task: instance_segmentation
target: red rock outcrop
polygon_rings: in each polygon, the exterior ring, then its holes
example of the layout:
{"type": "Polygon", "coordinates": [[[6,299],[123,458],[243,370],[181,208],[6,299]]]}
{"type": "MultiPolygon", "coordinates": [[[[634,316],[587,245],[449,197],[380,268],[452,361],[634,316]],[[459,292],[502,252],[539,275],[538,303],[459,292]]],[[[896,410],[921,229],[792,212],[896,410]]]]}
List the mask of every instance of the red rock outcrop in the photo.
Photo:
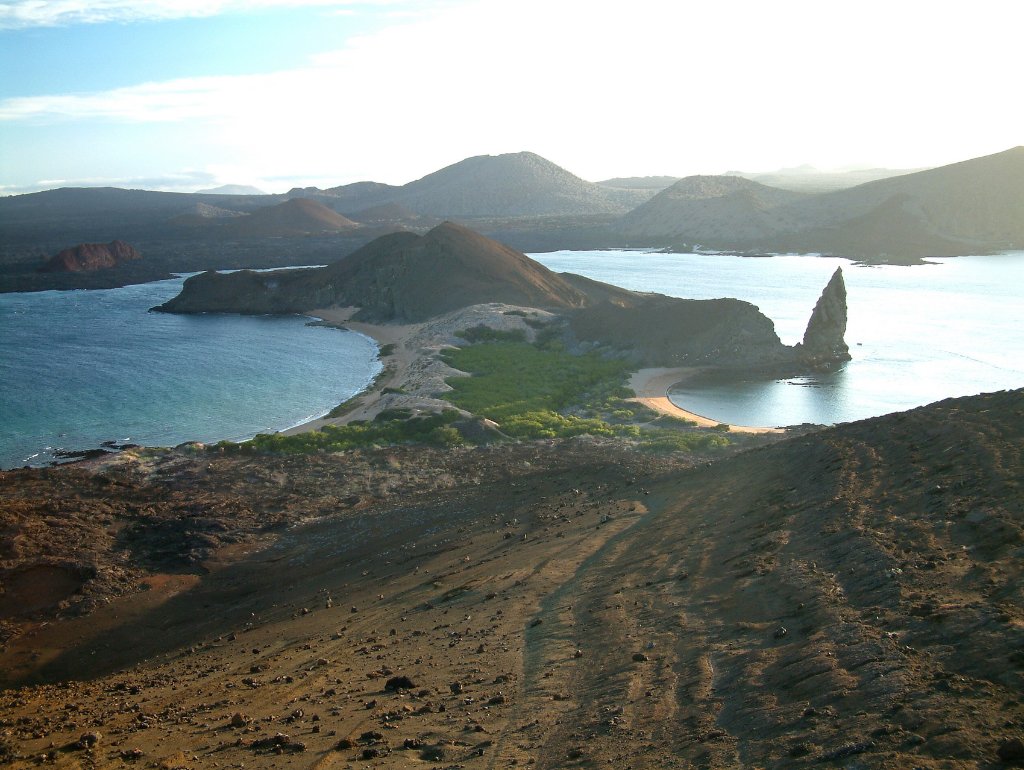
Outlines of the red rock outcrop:
{"type": "Polygon", "coordinates": [[[63,250],[47,262],[41,271],[48,272],[88,272],[114,267],[124,262],[140,259],[141,255],[135,248],[119,240],[115,240],[107,244],[85,243],[63,250]]]}

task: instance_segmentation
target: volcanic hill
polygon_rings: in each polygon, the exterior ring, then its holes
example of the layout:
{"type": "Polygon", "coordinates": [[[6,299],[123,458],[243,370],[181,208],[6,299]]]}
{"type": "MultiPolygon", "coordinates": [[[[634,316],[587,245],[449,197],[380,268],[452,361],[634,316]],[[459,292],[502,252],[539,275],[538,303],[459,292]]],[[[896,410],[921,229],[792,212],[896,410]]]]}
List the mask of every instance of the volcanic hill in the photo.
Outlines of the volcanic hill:
{"type": "Polygon", "coordinates": [[[258,274],[246,270],[226,275],[208,273],[188,279],[180,295],[158,308],[167,312],[299,313],[325,307],[355,305],[361,307],[361,319],[419,321],[466,306],[490,302],[564,309],[582,306],[587,297],[556,274],[522,254],[463,227],[447,222],[421,236],[404,232],[383,236],[326,268],[258,274]]]}
{"type": "Polygon", "coordinates": [[[691,177],[682,180],[620,219],[621,232],[649,243],[700,244],[706,247],[753,251],[783,251],[818,252],[877,261],[913,261],[921,257],[972,254],[1024,248],[1024,146],[1003,152],[928,170],[881,179],[834,192],[811,195],[776,189],[736,177],[691,177]]]}
{"type": "Polygon", "coordinates": [[[522,152],[491,156],[479,156],[466,159],[407,184],[396,194],[394,201],[418,213],[446,217],[538,217],[625,212],[651,194],[640,190],[611,190],[583,180],[564,169],[534,153],[522,152]]]}
{"type": "Polygon", "coordinates": [[[141,259],[141,254],[132,246],[117,239],[107,244],[97,243],[85,243],[63,250],[50,259],[40,270],[44,272],[92,272],[116,267],[127,262],[141,259]]]}
{"type": "Polygon", "coordinates": [[[296,198],[282,203],[254,210],[248,216],[230,220],[222,227],[236,235],[251,237],[255,236],[274,237],[341,232],[359,227],[357,223],[333,211],[315,200],[296,198]]]}
{"type": "Polygon", "coordinates": [[[690,244],[709,244],[725,248],[737,248],[767,239],[776,234],[782,225],[772,211],[803,196],[798,193],[769,187],[741,177],[721,176],[691,176],[678,181],[629,213],[620,220],[621,229],[632,236],[683,239],[690,244]]]}

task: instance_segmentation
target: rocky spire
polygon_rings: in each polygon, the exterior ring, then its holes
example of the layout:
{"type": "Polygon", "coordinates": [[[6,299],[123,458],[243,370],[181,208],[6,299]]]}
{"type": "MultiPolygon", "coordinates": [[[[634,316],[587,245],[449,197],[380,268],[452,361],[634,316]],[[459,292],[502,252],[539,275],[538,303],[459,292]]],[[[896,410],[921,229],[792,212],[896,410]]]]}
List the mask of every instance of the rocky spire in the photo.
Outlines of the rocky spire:
{"type": "Polygon", "coordinates": [[[837,268],[821,295],[812,313],[800,347],[803,358],[809,363],[818,364],[850,360],[849,349],[844,339],[847,323],[847,311],[846,290],[841,268],[837,268]]]}

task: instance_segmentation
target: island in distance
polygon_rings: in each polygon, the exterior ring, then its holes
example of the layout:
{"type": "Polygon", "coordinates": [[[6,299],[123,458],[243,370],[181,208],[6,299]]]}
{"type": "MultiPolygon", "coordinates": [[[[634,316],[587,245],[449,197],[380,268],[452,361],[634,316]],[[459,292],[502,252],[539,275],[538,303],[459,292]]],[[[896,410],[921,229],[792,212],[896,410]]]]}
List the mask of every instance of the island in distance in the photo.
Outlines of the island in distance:
{"type": "Polygon", "coordinates": [[[665,367],[703,364],[778,372],[826,366],[850,359],[844,337],[846,329],[846,293],[840,268],[834,274],[812,315],[804,342],[794,347],[783,345],[771,321],[750,303],[734,299],[692,300],[635,292],[568,273],[555,273],[523,254],[458,224],[445,222],[421,236],[409,232],[384,236],[327,267],[292,271],[205,273],[187,279],[179,295],[155,309],[163,312],[186,313],[221,312],[253,314],[294,314],[335,307],[359,307],[353,319],[377,322],[421,322],[467,306],[495,303],[538,308],[566,316],[569,336],[579,343],[608,346],[642,366],[665,367]]]}

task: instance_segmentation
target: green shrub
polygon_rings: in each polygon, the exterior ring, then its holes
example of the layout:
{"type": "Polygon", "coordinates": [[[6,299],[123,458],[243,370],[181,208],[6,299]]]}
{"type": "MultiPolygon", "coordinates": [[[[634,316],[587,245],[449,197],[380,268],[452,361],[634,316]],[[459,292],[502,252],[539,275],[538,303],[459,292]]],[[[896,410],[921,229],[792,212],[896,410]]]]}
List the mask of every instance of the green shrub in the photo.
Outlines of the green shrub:
{"type": "Polygon", "coordinates": [[[454,335],[461,338],[471,343],[492,342],[524,342],[526,337],[525,331],[521,329],[505,330],[496,330],[484,325],[479,325],[464,330],[456,331],[454,335]]]}
{"type": "Polygon", "coordinates": [[[371,422],[357,421],[344,425],[327,425],[321,430],[286,436],[282,434],[260,434],[248,442],[237,444],[222,442],[218,446],[226,451],[245,452],[266,452],[288,454],[298,454],[322,452],[337,452],[360,447],[407,443],[427,443],[443,445],[458,445],[464,442],[460,433],[450,425],[461,417],[457,410],[447,409],[441,412],[407,417],[400,416],[409,410],[395,410],[382,419],[380,415],[371,422]]]}

